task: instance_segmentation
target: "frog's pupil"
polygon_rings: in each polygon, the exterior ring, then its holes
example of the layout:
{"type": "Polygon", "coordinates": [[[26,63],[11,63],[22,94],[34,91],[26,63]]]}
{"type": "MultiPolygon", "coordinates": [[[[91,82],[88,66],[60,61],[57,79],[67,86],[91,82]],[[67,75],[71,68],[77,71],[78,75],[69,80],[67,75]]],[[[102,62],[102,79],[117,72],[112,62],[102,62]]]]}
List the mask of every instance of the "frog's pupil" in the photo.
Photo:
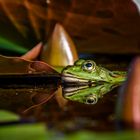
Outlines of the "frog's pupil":
{"type": "Polygon", "coordinates": [[[90,63],[86,63],[86,67],[92,67],[92,64],[90,63]]]}
{"type": "Polygon", "coordinates": [[[90,104],[94,102],[94,100],[93,99],[89,99],[86,101],[90,104]]]}

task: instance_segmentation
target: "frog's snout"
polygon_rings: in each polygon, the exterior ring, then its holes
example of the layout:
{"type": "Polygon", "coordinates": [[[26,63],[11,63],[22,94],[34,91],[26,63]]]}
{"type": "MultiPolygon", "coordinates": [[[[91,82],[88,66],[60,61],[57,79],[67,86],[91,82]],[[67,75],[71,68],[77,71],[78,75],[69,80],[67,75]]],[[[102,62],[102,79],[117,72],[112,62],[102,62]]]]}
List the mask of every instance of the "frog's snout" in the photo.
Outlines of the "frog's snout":
{"type": "Polygon", "coordinates": [[[61,72],[61,74],[65,73],[68,68],[72,67],[73,66],[69,65],[64,68],[63,69],[61,72]]]}

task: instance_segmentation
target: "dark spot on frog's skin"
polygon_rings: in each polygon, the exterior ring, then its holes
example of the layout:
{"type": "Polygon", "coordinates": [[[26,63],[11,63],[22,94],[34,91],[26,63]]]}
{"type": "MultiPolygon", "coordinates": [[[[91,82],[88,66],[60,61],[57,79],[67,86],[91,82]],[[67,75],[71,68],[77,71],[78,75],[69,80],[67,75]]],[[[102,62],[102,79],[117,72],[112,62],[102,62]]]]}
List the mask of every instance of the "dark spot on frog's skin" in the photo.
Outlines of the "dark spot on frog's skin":
{"type": "Polygon", "coordinates": [[[103,26],[102,31],[108,33],[115,35],[121,35],[121,33],[120,32],[116,30],[111,28],[104,27],[103,26]]]}
{"type": "Polygon", "coordinates": [[[67,69],[73,66],[69,65],[64,69],[67,69]]]}
{"type": "Polygon", "coordinates": [[[114,16],[113,12],[109,10],[98,10],[96,13],[96,17],[101,18],[113,18],[114,16]]]}

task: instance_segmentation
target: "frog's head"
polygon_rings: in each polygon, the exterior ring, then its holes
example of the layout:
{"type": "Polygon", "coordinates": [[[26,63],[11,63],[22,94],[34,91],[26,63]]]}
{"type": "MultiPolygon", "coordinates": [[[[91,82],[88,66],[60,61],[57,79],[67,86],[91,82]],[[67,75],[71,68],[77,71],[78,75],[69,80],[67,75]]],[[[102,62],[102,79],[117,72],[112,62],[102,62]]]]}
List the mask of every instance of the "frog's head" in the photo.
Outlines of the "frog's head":
{"type": "Polygon", "coordinates": [[[104,94],[110,91],[114,88],[118,86],[119,85],[115,85],[108,83],[104,83],[106,84],[99,85],[95,85],[89,86],[91,87],[84,85],[86,86],[80,86],[68,87],[64,87],[63,90],[63,97],[69,100],[78,102],[86,104],[95,104],[97,103],[99,98],[103,97],[104,94]]]}
{"type": "Polygon", "coordinates": [[[111,71],[104,68],[100,66],[97,66],[95,62],[92,60],[87,60],[79,59],[73,64],[75,65],[68,66],[63,69],[62,74],[62,81],[66,83],[80,84],[86,84],[99,83],[97,84],[106,83],[120,83],[124,81],[126,77],[126,72],[116,71],[111,71]]]}

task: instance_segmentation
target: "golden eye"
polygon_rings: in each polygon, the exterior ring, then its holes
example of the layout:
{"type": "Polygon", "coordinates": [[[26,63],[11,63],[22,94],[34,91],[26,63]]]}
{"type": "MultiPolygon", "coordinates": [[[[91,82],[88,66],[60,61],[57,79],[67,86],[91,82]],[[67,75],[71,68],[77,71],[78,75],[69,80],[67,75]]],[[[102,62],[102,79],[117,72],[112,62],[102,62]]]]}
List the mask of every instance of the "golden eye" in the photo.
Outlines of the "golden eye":
{"type": "Polygon", "coordinates": [[[89,71],[89,72],[95,69],[96,65],[95,62],[91,61],[88,61],[84,62],[82,66],[83,70],[89,71]]]}
{"type": "Polygon", "coordinates": [[[91,94],[88,98],[87,96],[86,103],[87,104],[96,104],[98,100],[98,98],[96,94],[92,95],[91,94]]]}

